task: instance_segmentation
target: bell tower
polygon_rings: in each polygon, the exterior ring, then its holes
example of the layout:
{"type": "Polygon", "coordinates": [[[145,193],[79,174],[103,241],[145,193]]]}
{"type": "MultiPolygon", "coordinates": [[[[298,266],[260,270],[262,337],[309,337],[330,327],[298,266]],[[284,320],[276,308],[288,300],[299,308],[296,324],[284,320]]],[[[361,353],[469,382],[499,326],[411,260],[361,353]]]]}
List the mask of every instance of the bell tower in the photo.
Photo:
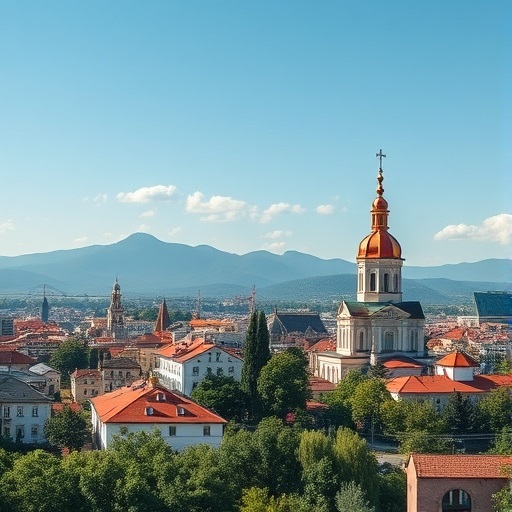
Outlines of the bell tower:
{"type": "Polygon", "coordinates": [[[377,196],[372,204],[371,215],[371,233],[364,238],[359,245],[357,257],[357,302],[389,302],[398,303],[402,301],[402,266],[404,260],[401,255],[401,247],[397,240],[388,232],[388,219],[389,213],[388,204],[384,197],[382,159],[386,156],[381,150],[376,155],[379,161],[377,196]]]}

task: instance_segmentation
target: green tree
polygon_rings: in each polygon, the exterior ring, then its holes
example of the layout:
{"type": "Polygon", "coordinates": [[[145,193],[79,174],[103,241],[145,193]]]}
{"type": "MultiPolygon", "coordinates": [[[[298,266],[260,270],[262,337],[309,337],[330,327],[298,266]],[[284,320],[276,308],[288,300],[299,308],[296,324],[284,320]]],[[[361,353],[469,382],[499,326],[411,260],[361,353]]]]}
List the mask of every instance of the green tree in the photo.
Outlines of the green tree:
{"type": "Polygon", "coordinates": [[[364,491],[366,498],[372,506],[377,506],[378,502],[378,465],[375,456],[370,450],[368,444],[355,432],[347,428],[339,428],[336,434],[333,445],[333,450],[336,466],[340,475],[340,479],[346,482],[353,481],[361,487],[364,491]]]}
{"type": "Polygon", "coordinates": [[[387,378],[389,372],[385,365],[380,361],[378,361],[373,365],[371,365],[368,371],[368,378],[379,378],[383,379],[387,378]]]}
{"type": "Polygon", "coordinates": [[[278,497],[270,496],[267,488],[252,487],[247,489],[244,489],[240,508],[240,512],[316,512],[299,496],[295,494],[284,494],[278,497]]]}
{"type": "Polygon", "coordinates": [[[488,453],[496,455],[512,455],[512,433],[509,427],[503,427],[499,435],[496,436],[493,441],[491,447],[488,451],[488,453]]]}
{"type": "Polygon", "coordinates": [[[484,432],[490,432],[497,433],[501,432],[503,428],[510,425],[510,421],[512,417],[512,399],[510,395],[510,388],[506,387],[501,387],[493,390],[486,396],[477,403],[478,418],[484,432]]]}
{"type": "Polygon", "coordinates": [[[213,410],[226,420],[242,421],[245,416],[246,404],[246,397],[239,383],[233,377],[223,376],[218,376],[210,373],[192,391],[191,398],[200,404],[213,410]]]}
{"type": "Polygon", "coordinates": [[[339,476],[335,468],[332,457],[329,455],[307,466],[304,470],[302,475],[303,491],[303,498],[309,505],[311,510],[323,510],[328,511],[333,510],[335,500],[336,492],[339,488],[339,476]]]}
{"type": "Polygon", "coordinates": [[[62,375],[61,378],[64,384],[69,384],[69,375],[76,369],[87,368],[89,363],[89,350],[86,342],[75,338],[69,338],[61,343],[58,348],[51,357],[49,362],[50,366],[60,371],[62,375]]]}
{"type": "Polygon", "coordinates": [[[374,512],[375,508],[369,504],[365,497],[364,493],[361,486],[352,481],[348,482],[342,482],[340,491],[336,495],[336,508],[338,512],[374,512]]]}
{"type": "Polygon", "coordinates": [[[303,350],[292,348],[274,355],[261,371],[257,386],[258,391],[263,403],[264,409],[270,413],[284,419],[288,413],[297,409],[306,409],[306,401],[311,395],[309,385],[308,363],[303,350]]]}
{"type": "Polygon", "coordinates": [[[382,423],[381,412],[382,405],[387,401],[393,400],[386,387],[385,380],[378,378],[370,378],[360,383],[356,388],[350,400],[352,411],[352,417],[353,421],[362,425],[365,431],[372,433],[380,428],[382,423]]]}
{"type": "Polygon", "coordinates": [[[65,405],[62,410],[54,416],[47,419],[44,425],[43,431],[45,436],[49,443],[61,449],[66,448],[70,450],[79,450],[83,447],[87,433],[87,423],[83,415],[70,409],[70,407],[65,405]]]}
{"type": "Polygon", "coordinates": [[[378,510],[381,512],[406,512],[407,508],[407,486],[406,473],[399,467],[386,463],[380,467],[379,476],[379,506],[378,510]]]}
{"type": "Polygon", "coordinates": [[[450,396],[441,414],[445,425],[445,432],[456,435],[460,435],[474,432],[476,427],[476,408],[469,396],[456,392],[450,396]]]}
{"type": "Polygon", "coordinates": [[[325,457],[330,455],[332,452],[331,441],[323,432],[315,430],[305,430],[300,433],[300,439],[297,454],[300,463],[303,469],[305,469],[309,466],[316,463],[325,457]]]}

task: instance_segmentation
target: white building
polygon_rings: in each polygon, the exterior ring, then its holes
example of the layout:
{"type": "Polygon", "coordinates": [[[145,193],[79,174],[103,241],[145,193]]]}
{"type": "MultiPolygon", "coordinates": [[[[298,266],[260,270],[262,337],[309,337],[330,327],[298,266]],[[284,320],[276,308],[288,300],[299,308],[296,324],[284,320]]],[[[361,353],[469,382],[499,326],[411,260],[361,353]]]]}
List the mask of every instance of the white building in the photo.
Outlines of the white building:
{"type": "MultiPolygon", "coordinates": [[[[357,301],[342,301],[337,312],[336,350],[315,354],[315,363],[314,374],[335,383],[342,379],[348,371],[395,356],[419,357],[424,355],[424,331],[425,317],[420,303],[416,301],[403,302],[402,297],[402,266],[404,261],[400,244],[388,231],[388,204],[383,195],[383,171],[379,166],[377,197],[372,203],[371,216],[371,233],[364,238],[359,245],[357,256],[357,301]]],[[[383,158],[381,151],[377,156],[383,158]]]]}
{"type": "Polygon", "coordinates": [[[15,441],[28,444],[33,443],[42,443],[46,441],[43,434],[43,426],[51,414],[51,402],[48,397],[33,388],[28,384],[10,375],[0,376],[0,431],[2,435],[15,441]]]}
{"type": "Polygon", "coordinates": [[[108,449],[114,436],[124,432],[133,433],[145,431],[149,433],[155,429],[159,430],[165,442],[178,451],[195,444],[206,444],[216,447],[220,445],[226,420],[179,393],[170,391],[158,384],[158,378],[150,378],[148,382],[141,382],[131,387],[125,387],[92,399],[91,404],[93,442],[97,449],[108,449]]]}
{"type": "Polygon", "coordinates": [[[176,344],[167,345],[156,352],[157,367],[154,372],[164,386],[170,389],[179,391],[189,396],[196,385],[210,372],[216,375],[232,376],[235,380],[240,381],[243,362],[239,357],[210,341],[203,338],[198,338],[194,340],[184,340],[176,344]]]}

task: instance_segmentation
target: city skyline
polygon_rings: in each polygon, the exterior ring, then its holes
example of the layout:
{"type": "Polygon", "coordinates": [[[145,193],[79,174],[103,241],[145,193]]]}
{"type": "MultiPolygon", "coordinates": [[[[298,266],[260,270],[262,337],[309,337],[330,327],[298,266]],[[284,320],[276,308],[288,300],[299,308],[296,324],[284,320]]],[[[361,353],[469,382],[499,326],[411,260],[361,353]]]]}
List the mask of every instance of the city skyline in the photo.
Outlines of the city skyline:
{"type": "Polygon", "coordinates": [[[512,214],[510,205],[512,141],[512,72],[507,61],[512,49],[512,36],[508,28],[512,5],[506,1],[411,4],[405,1],[377,2],[217,2],[92,2],[72,4],[57,1],[3,3],[0,7],[0,133],[0,168],[3,179],[0,213],[0,257],[114,243],[136,232],[146,232],[165,242],[210,246],[239,255],[262,249],[278,253],[294,250],[327,259],[338,258],[354,261],[358,244],[370,231],[370,207],[376,195],[379,150],[383,151],[384,195],[390,206],[389,229],[401,244],[406,265],[429,266],[511,256],[512,214]]]}

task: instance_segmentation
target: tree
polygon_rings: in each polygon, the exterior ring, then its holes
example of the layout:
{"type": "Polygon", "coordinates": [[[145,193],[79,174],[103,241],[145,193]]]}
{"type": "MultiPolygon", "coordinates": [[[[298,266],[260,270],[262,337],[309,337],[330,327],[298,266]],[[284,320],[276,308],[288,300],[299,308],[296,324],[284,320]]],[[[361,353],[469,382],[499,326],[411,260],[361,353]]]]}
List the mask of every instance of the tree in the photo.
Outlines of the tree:
{"type": "Polygon", "coordinates": [[[371,365],[369,369],[367,374],[369,378],[379,378],[383,379],[387,378],[388,374],[388,370],[386,367],[381,361],[377,361],[374,365],[371,365]]]}
{"type": "Polygon", "coordinates": [[[386,401],[393,400],[386,387],[385,380],[378,378],[371,378],[360,383],[356,388],[350,400],[352,408],[352,418],[354,422],[362,424],[366,431],[370,431],[373,435],[374,430],[380,427],[381,423],[381,407],[386,401]]]}
{"type": "Polygon", "coordinates": [[[336,495],[336,507],[338,512],[374,512],[375,508],[369,505],[368,501],[366,501],[364,493],[360,486],[351,480],[350,482],[342,482],[340,491],[336,495]]]}
{"type": "Polygon", "coordinates": [[[257,385],[257,389],[262,400],[265,410],[272,414],[284,419],[288,413],[297,409],[305,409],[307,400],[310,396],[308,368],[308,362],[302,349],[290,348],[285,351],[273,355],[269,362],[262,368],[257,385]]]}
{"type": "Polygon", "coordinates": [[[479,401],[477,405],[478,417],[484,432],[490,432],[497,433],[501,432],[503,428],[510,425],[510,420],[512,416],[512,399],[510,395],[510,388],[506,387],[501,387],[490,391],[490,393],[479,401]]]}
{"type": "Polygon", "coordinates": [[[87,433],[87,423],[83,416],[79,413],[72,411],[69,406],[65,405],[62,410],[54,416],[47,419],[43,429],[45,436],[49,443],[62,449],[65,448],[79,451],[83,446],[85,442],[85,437],[87,433]]]}
{"type": "Polygon", "coordinates": [[[475,430],[476,424],[476,409],[470,397],[466,395],[462,395],[459,391],[450,396],[442,412],[442,417],[445,424],[445,432],[460,435],[472,432],[475,430]]]}
{"type": "Polygon", "coordinates": [[[387,463],[380,466],[379,477],[379,512],[406,512],[407,508],[407,483],[406,474],[401,468],[387,463]]]}
{"type": "Polygon", "coordinates": [[[491,448],[488,451],[488,453],[496,455],[512,455],[512,432],[510,431],[510,427],[503,427],[499,435],[497,435],[493,441],[491,448]]]}
{"type": "Polygon", "coordinates": [[[295,494],[284,494],[278,497],[270,496],[267,488],[250,487],[252,488],[244,489],[241,502],[240,512],[314,512],[308,504],[299,496],[295,494]]]}
{"type": "Polygon", "coordinates": [[[69,376],[76,368],[87,368],[89,363],[89,350],[86,342],[80,340],[75,338],[69,338],[61,343],[56,351],[51,357],[49,364],[61,372],[63,382],[69,382],[69,376]]]}
{"type": "Polygon", "coordinates": [[[223,376],[217,376],[210,372],[192,391],[191,398],[200,404],[213,410],[226,420],[242,421],[245,415],[246,403],[246,397],[242,390],[240,385],[233,377],[223,376]]]}

